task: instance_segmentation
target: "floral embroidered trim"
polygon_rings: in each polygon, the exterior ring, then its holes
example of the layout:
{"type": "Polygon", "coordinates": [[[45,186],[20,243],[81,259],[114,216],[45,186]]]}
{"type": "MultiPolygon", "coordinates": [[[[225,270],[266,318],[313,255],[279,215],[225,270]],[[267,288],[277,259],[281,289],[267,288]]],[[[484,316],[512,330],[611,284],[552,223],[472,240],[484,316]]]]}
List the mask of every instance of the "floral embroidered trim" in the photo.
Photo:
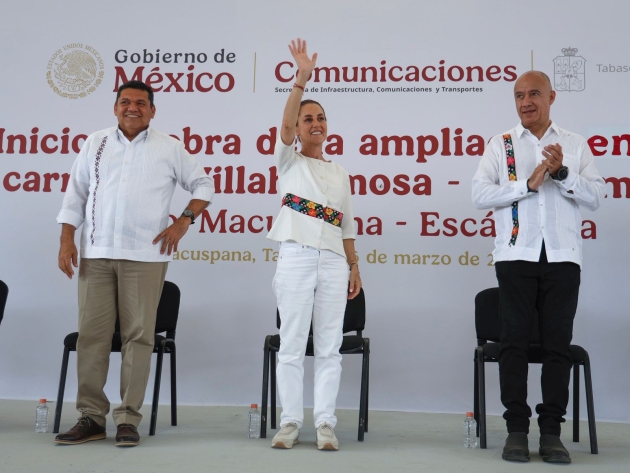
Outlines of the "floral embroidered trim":
{"type": "MultiPolygon", "coordinates": [[[[506,152],[507,165],[509,181],[517,181],[514,152],[511,135],[509,134],[503,135],[504,145],[506,152]]],[[[518,212],[518,201],[515,201],[511,204],[512,208],[512,217],[513,227],[509,244],[509,246],[514,246],[518,236],[519,227],[518,212]]]]}
{"type": "Polygon", "coordinates": [[[92,247],[94,244],[94,235],[96,224],[96,196],[97,192],[100,182],[100,163],[101,157],[107,141],[107,136],[105,136],[101,142],[96,154],[95,163],[95,174],[96,182],[93,194],[92,215],[92,231],[90,236],[92,247]]]}
{"type": "Polygon", "coordinates": [[[343,213],[335,210],[329,207],[325,207],[309,200],[301,198],[292,194],[288,193],[283,198],[282,205],[286,206],[303,214],[320,219],[335,226],[340,227],[343,219],[343,213]]]}

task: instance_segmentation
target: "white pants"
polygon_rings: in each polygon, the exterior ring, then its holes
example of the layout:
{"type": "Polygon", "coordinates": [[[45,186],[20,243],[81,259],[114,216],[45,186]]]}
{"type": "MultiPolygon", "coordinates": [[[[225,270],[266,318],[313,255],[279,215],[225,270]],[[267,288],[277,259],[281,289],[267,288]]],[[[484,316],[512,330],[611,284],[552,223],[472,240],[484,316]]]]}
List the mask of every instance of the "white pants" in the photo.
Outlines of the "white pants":
{"type": "Polygon", "coordinates": [[[303,390],[304,360],[311,319],[313,323],[314,349],[314,422],[316,427],[326,422],[335,427],[337,419],[334,414],[341,375],[341,356],[339,352],[343,336],[343,323],[348,291],[349,270],[345,257],[328,250],[320,250],[289,241],[281,243],[273,285],[281,320],[280,336],[281,340],[277,370],[278,391],[282,408],[281,425],[294,421],[301,429],[303,422],[303,390]]]}

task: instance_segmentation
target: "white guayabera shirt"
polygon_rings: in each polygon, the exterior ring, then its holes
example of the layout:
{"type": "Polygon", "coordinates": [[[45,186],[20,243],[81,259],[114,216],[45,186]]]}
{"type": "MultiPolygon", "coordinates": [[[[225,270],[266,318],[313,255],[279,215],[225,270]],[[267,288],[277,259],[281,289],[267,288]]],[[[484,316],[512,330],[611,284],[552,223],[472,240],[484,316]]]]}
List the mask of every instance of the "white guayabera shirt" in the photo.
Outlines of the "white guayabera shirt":
{"type": "Polygon", "coordinates": [[[605,194],[605,183],[595,167],[594,158],[585,138],[562,129],[553,122],[540,141],[520,124],[503,134],[493,137],[486,148],[472,183],[472,198],[474,206],[479,209],[493,208],[497,234],[493,253],[494,261],[504,261],[521,260],[538,262],[544,239],[548,262],[571,262],[582,265],[582,250],[580,205],[592,211],[598,208],[605,194]],[[535,169],[545,158],[542,152],[545,146],[557,143],[562,146],[563,165],[568,167],[568,177],[562,181],[553,180],[547,174],[537,193],[527,191],[527,180],[535,169]],[[510,181],[504,139],[505,134],[511,135],[515,161],[516,180],[510,181]],[[512,204],[514,200],[518,202],[518,235],[514,245],[509,245],[514,225],[512,204]]]}
{"type": "Polygon", "coordinates": [[[70,224],[77,228],[82,225],[80,244],[80,257],[85,258],[125,259],[135,261],[156,262],[171,261],[172,255],[160,254],[161,242],[153,246],[152,241],[170,224],[169,210],[176,183],[192,194],[192,198],[210,202],[214,194],[214,185],[202,167],[185,149],[181,142],[152,128],[144,130],[131,143],[117,126],[94,133],[88,137],[73,165],[69,182],[57,222],[70,224]]]}

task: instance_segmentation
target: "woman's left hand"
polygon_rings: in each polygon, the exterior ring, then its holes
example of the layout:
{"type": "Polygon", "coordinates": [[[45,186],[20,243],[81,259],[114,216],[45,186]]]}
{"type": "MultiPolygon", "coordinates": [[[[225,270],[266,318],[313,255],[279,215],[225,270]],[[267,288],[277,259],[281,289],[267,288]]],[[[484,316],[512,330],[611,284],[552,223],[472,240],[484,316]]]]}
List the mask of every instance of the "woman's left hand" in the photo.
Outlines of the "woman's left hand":
{"type": "Polygon", "coordinates": [[[348,299],[353,299],[359,294],[362,284],[357,264],[353,264],[351,268],[350,275],[349,288],[349,292],[348,299]]]}

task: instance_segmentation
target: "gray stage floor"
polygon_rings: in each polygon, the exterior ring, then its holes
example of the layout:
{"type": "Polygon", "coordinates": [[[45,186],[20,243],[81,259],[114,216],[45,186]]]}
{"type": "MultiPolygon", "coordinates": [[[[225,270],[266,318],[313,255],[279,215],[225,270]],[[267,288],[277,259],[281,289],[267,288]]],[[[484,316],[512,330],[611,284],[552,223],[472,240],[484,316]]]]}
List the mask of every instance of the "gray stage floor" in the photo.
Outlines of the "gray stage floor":
{"type": "MultiPolygon", "coordinates": [[[[321,452],[316,449],[311,413],[307,411],[307,425],[300,434],[301,443],[290,450],[277,450],[269,448],[273,430],[267,439],[249,440],[246,435],[248,407],[179,407],[179,425],[171,428],[168,406],[160,406],[157,435],[148,437],[148,408],[143,408],[146,421],[140,427],[142,442],[139,447],[123,449],[114,447],[115,427],[110,420],[107,439],[76,446],[58,446],[53,444],[54,434],[34,434],[35,402],[0,400],[0,472],[56,473],[93,472],[297,472],[448,472],[536,472],[567,468],[574,472],[628,472],[630,468],[630,424],[598,423],[599,455],[590,455],[586,422],[581,422],[582,434],[580,443],[570,442],[571,422],[566,423],[563,438],[572,455],[573,464],[568,466],[544,464],[537,453],[537,435],[530,435],[531,462],[527,464],[513,464],[501,460],[501,450],[505,435],[501,417],[489,417],[488,450],[468,450],[462,447],[462,415],[389,412],[370,412],[370,430],[361,444],[356,437],[357,411],[339,410],[339,423],[336,430],[342,448],[337,452],[321,452]]],[[[72,426],[76,418],[72,403],[64,405],[62,431],[72,426]]],[[[48,419],[52,430],[54,403],[48,419]]]]}

